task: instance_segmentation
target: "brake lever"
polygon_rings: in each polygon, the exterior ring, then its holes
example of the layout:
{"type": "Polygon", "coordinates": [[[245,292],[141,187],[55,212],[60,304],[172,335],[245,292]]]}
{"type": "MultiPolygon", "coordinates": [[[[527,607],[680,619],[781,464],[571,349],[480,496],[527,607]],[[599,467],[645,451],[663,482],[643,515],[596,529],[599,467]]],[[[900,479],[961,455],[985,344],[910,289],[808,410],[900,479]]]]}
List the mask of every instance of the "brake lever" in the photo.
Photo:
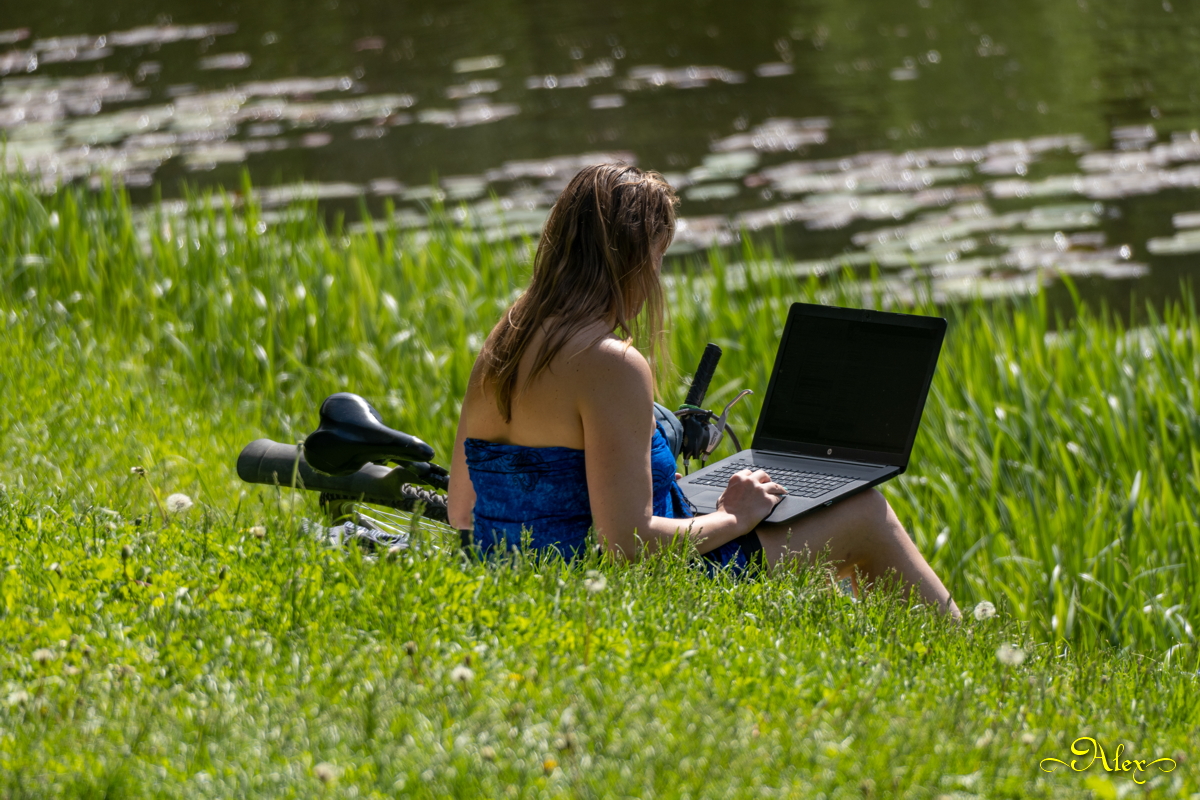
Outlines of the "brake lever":
{"type": "Polygon", "coordinates": [[[704,452],[705,459],[714,452],[716,448],[722,441],[726,427],[728,415],[731,408],[745,396],[754,392],[749,389],[744,389],[728,403],[714,425],[713,433],[710,437],[709,443],[704,452]]]}
{"type": "Polygon", "coordinates": [[[409,483],[421,484],[435,489],[448,490],[448,470],[441,466],[431,462],[401,462],[391,470],[403,476],[404,482],[409,483]]]}

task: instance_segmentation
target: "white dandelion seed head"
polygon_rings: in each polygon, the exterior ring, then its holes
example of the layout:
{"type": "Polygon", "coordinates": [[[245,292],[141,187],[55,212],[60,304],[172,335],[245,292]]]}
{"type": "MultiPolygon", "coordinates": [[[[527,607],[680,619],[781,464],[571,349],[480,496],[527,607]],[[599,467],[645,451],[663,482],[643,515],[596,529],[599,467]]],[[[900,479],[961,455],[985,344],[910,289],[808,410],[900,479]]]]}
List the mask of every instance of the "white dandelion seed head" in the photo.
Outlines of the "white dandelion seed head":
{"type": "Polygon", "coordinates": [[[326,762],[317,763],[313,768],[313,772],[315,776],[321,783],[326,784],[330,783],[336,779],[337,775],[337,771],[334,766],[326,762]]]}
{"type": "Polygon", "coordinates": [[[1026,660],[1026,655],[1025,651],[1018,647],[1007,644],[1002,644],[996,652],[997,659],[1003,664],[1014,667],[1018,666],[1026,660]]]}
{"type": "Polygon", "coordinates": [[[249,528],[249,533],[256,538],[261,539],[266,536],[266,528],[261,525],[256,525],[249,528]]]}
{"type": "Polygon", "coordinates": [[[973,613],[976,620],[981,621],[995,617],[997,612],[994,605],[990,602],[986,601],[982,601],[975,606],[973,613]]]}
{"type": "Polygon", "coordinates": [[[47,648],[40,648],[33,651],[32,658],[36,662],[42,664],[46,663],[54,659],[54,652],[47,648]]]}
{"type": "Polygon", "coordinates": [[[181,493],[174,493],[167,497],[166,502],[166,506],[169,512],[174,513],[181,513],[186,511],[191,508],[194,504],[190,497],[181,493]]]}
{"type": "Polygon", "coordinates": [[[583,583],[587,591],[594,594],[605,590],[607,585],[607,581],[605,576],[596,570],[589,570],[587,573],[583,583]]]}
{"type": "Polygon", "coordinates": [[[14,706],[28,702],[30,698],[29,694],[23,690],[18,690],[8,694],[7,701],[10,706],[14,706]]]}
{"type": "Polygon", "coordinates": [[[464,665],[459,665],[450,671],[449,676],[451,682],[455,683],[466,684],[473,680],[475,676],[474,670],[464,665]]]}

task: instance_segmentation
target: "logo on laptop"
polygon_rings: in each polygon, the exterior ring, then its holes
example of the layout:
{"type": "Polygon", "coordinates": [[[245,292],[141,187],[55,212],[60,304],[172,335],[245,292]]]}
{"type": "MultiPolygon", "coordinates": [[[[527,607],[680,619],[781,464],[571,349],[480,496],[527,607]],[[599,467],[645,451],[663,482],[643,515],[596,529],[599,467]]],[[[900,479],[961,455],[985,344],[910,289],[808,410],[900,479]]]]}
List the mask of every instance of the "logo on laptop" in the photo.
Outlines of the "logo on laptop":
{"type": "Polygon", "coordinates": [[[832,449],[830,448],[831,449],[827,449],[827,455],[831,455],[832,453],[832,449]]]}

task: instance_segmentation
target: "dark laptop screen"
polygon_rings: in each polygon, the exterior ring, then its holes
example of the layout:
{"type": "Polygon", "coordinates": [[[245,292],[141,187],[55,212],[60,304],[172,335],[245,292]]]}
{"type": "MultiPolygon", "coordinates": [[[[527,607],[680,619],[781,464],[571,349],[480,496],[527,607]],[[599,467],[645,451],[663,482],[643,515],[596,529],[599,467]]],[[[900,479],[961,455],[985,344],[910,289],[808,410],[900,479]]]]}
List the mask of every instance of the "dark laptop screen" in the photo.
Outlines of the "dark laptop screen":
{"type": "Polygon", "coordinates": [[[921,327],[799,314],[794,318],[787,338],[782,344],[773,385],[755,437],[796,442],[904,454],[921,405],[932,362],[940,348],[942,331],[921,327]]]}

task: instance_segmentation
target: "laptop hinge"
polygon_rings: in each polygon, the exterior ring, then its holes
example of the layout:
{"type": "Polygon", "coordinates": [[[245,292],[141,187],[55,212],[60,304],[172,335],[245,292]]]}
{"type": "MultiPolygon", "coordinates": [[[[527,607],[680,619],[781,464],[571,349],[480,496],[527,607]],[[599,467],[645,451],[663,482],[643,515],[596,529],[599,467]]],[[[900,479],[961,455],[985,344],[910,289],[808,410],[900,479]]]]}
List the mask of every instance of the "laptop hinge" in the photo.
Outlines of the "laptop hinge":
{"type": "Polygon", "coordinates": [[[882,464],[866,461],[861,461],[850,459],[834,459],[800,454],[793,452],[777,451],[759,448],[752,448],[753,452],[757,452],[771,455],[775,455],[790,458],[802,458],[810,460],[824,461],[831,463],[848,463],[861,464],[866,466],[882,468],[895,466],[896,465],[882,464]]]}

